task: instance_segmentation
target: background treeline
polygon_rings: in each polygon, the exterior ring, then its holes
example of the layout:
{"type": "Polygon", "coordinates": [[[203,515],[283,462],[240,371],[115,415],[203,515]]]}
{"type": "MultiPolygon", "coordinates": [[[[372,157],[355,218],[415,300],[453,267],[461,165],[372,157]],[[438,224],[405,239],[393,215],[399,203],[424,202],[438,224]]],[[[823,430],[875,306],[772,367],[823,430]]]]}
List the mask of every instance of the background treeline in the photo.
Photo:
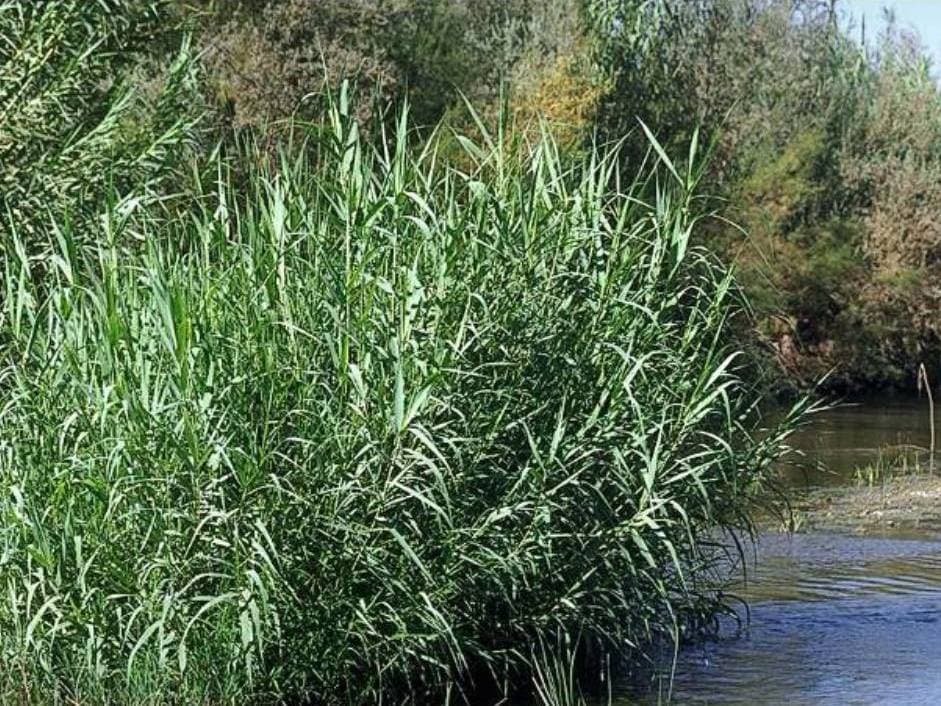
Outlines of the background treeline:
{"type": "Polygon", "coordinates": [[[316,112],[319,94],[345,77],[359,77],[358,114],[365,124],[393,100],[407,96],[418,123],[468,126],[464,98],[492,122],[502,118],[524,134],[546,119],[564,146],[575,150],[594,139],[629,141],[630,170],[645,148],[637,118],[650,125],[666,145],[683,145],[698,125],[715,148],[706,189],[725,201],[723,215],[742,228],[714,223],[709,245],[737,265],[756,312],[756,330],[792,383],[809,384],[835,368],[827,384],[846,389],[885,384],[911,386],[918,362],[937,363],[941,346],[941,228],[937,214],[941,201],[941,101],[918,39],[894,28],[862,44],[839,2],[816,0],[388,0],[225,0],[179,7],[180,15],[195,28],[204,60],[206,103],[218,126],[237,131],[250,128],[272,140],[279,119],[316,112]]]}
{"type": "Polygon", "coordinates": [[[806,384],[835,367],[829,384],[848,388],[887,383],[911,386],[918,361],[937,365],[941,324],[941,290],[937,287],[941,236],[938,226],[941,104],[928,62],[916,39],[892,27],[866,50],[848,36],[838,2],[730,2],[646,4],[649,20],[633,26],[626,15],[614,25],[625,30],[603,39],[602,58],[613,85],[600,104],[596,126],[611,138],[626,132],[635,115],[660,128],[666,139],[683,139],[698,122],[716,143],[710,178],[712,191],[726,199],[725,215],[745,230],[716,226],[710,245],[736,264],[756,311],[758,335],[773,344],[779,363],[792,379],[806,384]]]}

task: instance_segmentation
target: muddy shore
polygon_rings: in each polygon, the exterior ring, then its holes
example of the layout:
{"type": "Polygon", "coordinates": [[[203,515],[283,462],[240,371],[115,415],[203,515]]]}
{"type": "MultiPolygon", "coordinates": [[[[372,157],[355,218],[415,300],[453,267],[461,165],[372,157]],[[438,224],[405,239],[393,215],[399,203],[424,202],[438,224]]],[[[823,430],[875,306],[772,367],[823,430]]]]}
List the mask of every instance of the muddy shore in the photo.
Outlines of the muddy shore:
{"type": "Polygon", "coordinates": [[[836,532],[858,534],[941,534],[941,476],[921,474],[887,479],[874,484],[815,489],[796,493],[791,499],[791,513],[783,519],[784,528],[797,532],[836,532]]]}

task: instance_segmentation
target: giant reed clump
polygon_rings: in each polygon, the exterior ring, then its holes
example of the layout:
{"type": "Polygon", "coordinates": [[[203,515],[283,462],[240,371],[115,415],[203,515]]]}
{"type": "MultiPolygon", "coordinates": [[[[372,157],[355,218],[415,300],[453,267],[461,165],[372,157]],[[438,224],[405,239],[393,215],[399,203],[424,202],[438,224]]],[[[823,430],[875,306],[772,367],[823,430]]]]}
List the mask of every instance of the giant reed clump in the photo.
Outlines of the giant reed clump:
{"type": "Polygon", "coordinates": [[[319,703],[370,703],[386,695],[436,702],[524,672],[538,644],[556,634],[579,635],[603,651],[639,650],[656,633],[676,633],[714,607],[708,589],[715,527],[747,527],[747,503],[781,446],[785,428],[757,437],[749,423],[756,396],[737,374],[727,326],[740,307],[731,276],[695,245],[698,169],[656,160],[632,184],[617,184],[614,153],[596,149],[581,164],[564,165],[549,139],[513,154],[503,138],[464,141],[466,172],[439,161],[434,147],[409,149],[404,118],[386,150],[365,146],[344,110],[336,109],[304,154],[251,177],[248,194],[235,192],[220,161],[184,216],[142,206],[107,209],[96,232],[75,233],[65,218],[46,227],[47,255],[30,256],[14,230],[3,238],[0,339],[0,698],[31,703],[210,703],[307,698],[319,703]]]}

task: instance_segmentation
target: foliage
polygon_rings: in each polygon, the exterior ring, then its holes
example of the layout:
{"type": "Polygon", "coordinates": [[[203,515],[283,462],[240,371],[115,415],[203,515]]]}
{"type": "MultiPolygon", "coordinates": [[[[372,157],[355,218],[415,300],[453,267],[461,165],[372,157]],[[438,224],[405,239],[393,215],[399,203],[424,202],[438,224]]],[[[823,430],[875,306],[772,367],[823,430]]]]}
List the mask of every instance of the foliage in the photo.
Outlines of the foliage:
{"type": "MultiPolygon", "coordinates": [[[[273,121],[289,118],[297,114],[310,116],[310,107],[322,105],[323,90],[338,86],[342,78],[361,77],[364,89],[389,94],[399,82],[399,72],[390,57],[383,38],[388,32],[389,19],[375,0],[329,0],[323,3],[304,0],[287,0],[283,2],[257,3],[229,2],[205,8],[203,40],[210,80],[218,100],[227,106],[233,127],[255,126],[266,127],[273,121]]],[[[367,122],[373,105],[367,95],[359,97],[360,119],[367,122]]]]}
{"type": "Polygon", "coordinates": [[[913,385],[919,361],[941,361],[941,322],[936,315],[941,302],[936,286],[941,238],[936,231],[941,150],[941,97],[918,40],[897,31],[891,24],[875,49],[855,43],[843,21],[840,3],[811,0],[761,0],[685,3],[668,0],[597,0],[589,3],[599,41],[598,59],[613,80],[613,88],[600,103],[599,128],[614,139],[627,134],[635,155],[644,149],[636,118],[653,125],[666,144],[682,144],[698,125],[713,145],[714,154],[708,184],[728,200],[724,215],[743,228],[713,228],[709,246],[737,265],[760,322],[788,376],[809,385],[835,367],[829,385],[850,388],[871,384],[913,385]]]}
{"type": "Polygon", "coordinates": [[[666,162],[612,193],[616,154],[594,150],[579,164],[563,164],[552,141],[535,144],[519,160],[504,151],[499,135],[464,143],[474,167],[462,172],[443,165],[433,145],[411,149],[404,117],[384,149],[365,146],[345,95],[323,132],[311,132],[309,149],[251,177],[248,195],[232,188],[224,161],[211,164],[189,214],[174,215],[154,206],[108,211],[97,234],[79,233],[64,219],[45,231],[49,246],[40,283],[15,231],[2,241],[4,289],[0,317],[0,576],[0,694],[26,702],[220,703],[307,697],[317,701],[368,703],[390,694],[432,701],[525,672],[543,637],[580,634],[599,650],[641,649],[654,634],[690,630],[715,607],[709,584],[714,527],[748,527],[747,505],[780,450],[789,426],[756,435],[755,392],[739,378],[727,331],[740,305],[730,276],[692,241],[699,226],[698,166],[666,162]]]}
{"type": "MultiPolygon", "coordinates": [[[[377,140],[400,102],[408,100],[418,142],[438,123],[482,139],[464,106],[467,101],[491,130],[501,123],[509,142],[550,129],[563,151],[576,153],[593,141],[622,142],[626,177],[649,148],[638,120],[650,125],[669,152],[681,151],[698,128],[712,151],[707,188],[727,201],[722,215],[743,228],[709,226],[703,242],[728,262],[737,264],[756,311],[758,333],[791,379],[808,385],[834,367],[829,385],[851,388],[874,384],[911,385],[918,361],[941,361],[940,288],[941,236],[934,215],[941,202],[941,104],[919,41],[893,28],[865,48],[855,41],[838,2],[815,0],[561,0],[391,0],[174,0],[150,4],[103,0],[99,3],[54,3],[29,12],[63,21],[15,25],[21,2],[3,6],[10,36],[52,37],[56,27],[75,26],[61,45],[83,60],[49,59],[48,74],[65,76],[30,122],[5,124],[0,138],[11,202],[47,205],[49,193],[101,204],[100,184],[117,179],[126,193],[152,192],[156,164],[174,156],[200,100],[206,101],[215,138],[231,146],[229,127],[267,145],[264,157],[271,160],[295,119],[319,121],[324,98],[349,77],[357,79],[352,101],[360,127],[377,140]],[[205,74],[197,77],[192,62],[180,59],[177,72],[139,60],[137,46],[153,48],[156,23],[171,28],[178,19],[192,32],[205,74]],[[832,244],[842,266],[813,265],[832,244]],[[99,51],[82,53],[83,48],[100,40],[99,51]],[[161,100],[163,85],[174,98],[161,100]],[[154,110],[166,102],[180,108],[154,110]]],[[[441,155],[460,166],[464,152],[456,142],[441,155]]]]}
{"type": "Polygon", "coordinates": [[[121,68],[155,42],[163,7],[157,2],[125,2],[121,0],[67,1],[51,3],[1,2],[0,7],[0,128],[0,223],[19,229],[22,236],[47,217],[60,219],[66,211],[73,220],[97,210],[97,203],[110,189],[135,190],[139,195],[152,191],[155,179],[166,174],[167,162],[188,136],[192,126],[191,114],[179,112],[179,103],[194,79],[188,44],[166,64],[162,84],[148,103],[121,81],[121,68]]]}
{"type": "Polygon", "coordinates": [[[533,26],[543,16],[548,5],[520,0],[411,0],[296,0],[252,2],[230,0],[202,3],[200,16],[202,43],[206,48],[211,80],[220,99],[229,106],[233,125],[263,127],[292,116],[314,118],[326,91],[335,91],[343,80],[356,77],[361,90],[353,99],[362,128],[393,98],[408,98],[414,123],[432,127],[466,95],[476,106],[494,102],[528,40],[533,26]]]}
{"type": "Polygon", "coordinates": [[[536,67],[526,62],[525,78],[516,83],[511,102],[515,128],[519,132],[530,135],[537,134],[547,125],[563,149],[581,148],[594,123],[598,105],[604,89],[591,67],[578,53],[569,53],[550,58],[543,57],[536,67]]]}
{"type": "Polygon", "coordinates": [[[810,385],[834,367],[829,384],[905,383],[921,360],[941,362],[941,230],[941,101],[918,43],[890,28],[876,51],[858,46],[840,23],[837,3],[811,0],[485,0],[268,0],[0,2],[0,587],[0,700],[146,703],[455,701],[487,688],[529,683],[545,703],[582,698],[575,668],[582,658],[643,649],[653,637],[692,634],[718,607],[712,588],[717,529],[749,529],[749,508],[805,402],[776,429],[759,430],[759,390],[738,349],[762,342],[792,380],[810,385]],[[223,127],[208,150],[196,125],[206,107],[223,127]],[[724,199],[713,219],[703,189],[724,199]],[[395,103],[410,103],[411,117],[396,118],[395,103]],[[735,281],[718,257],[739,268],[735,281]]]}

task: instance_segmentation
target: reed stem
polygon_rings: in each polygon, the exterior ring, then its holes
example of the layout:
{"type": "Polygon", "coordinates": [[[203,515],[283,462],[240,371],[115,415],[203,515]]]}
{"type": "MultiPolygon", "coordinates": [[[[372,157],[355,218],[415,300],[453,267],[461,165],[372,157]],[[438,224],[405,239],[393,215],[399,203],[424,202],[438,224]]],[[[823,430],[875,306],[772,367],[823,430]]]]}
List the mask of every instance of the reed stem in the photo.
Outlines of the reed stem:
{"type": "Polygon", "coordinates": [[[929,452],[929,472],[934,474],[936,441],[935,415],[934,408],[933,395],[925,366],[922,362],[919,367],[918,376],[918,386],[919,392],[923,386],[928,396],[929,408],[930,441],[929,452]]]}

